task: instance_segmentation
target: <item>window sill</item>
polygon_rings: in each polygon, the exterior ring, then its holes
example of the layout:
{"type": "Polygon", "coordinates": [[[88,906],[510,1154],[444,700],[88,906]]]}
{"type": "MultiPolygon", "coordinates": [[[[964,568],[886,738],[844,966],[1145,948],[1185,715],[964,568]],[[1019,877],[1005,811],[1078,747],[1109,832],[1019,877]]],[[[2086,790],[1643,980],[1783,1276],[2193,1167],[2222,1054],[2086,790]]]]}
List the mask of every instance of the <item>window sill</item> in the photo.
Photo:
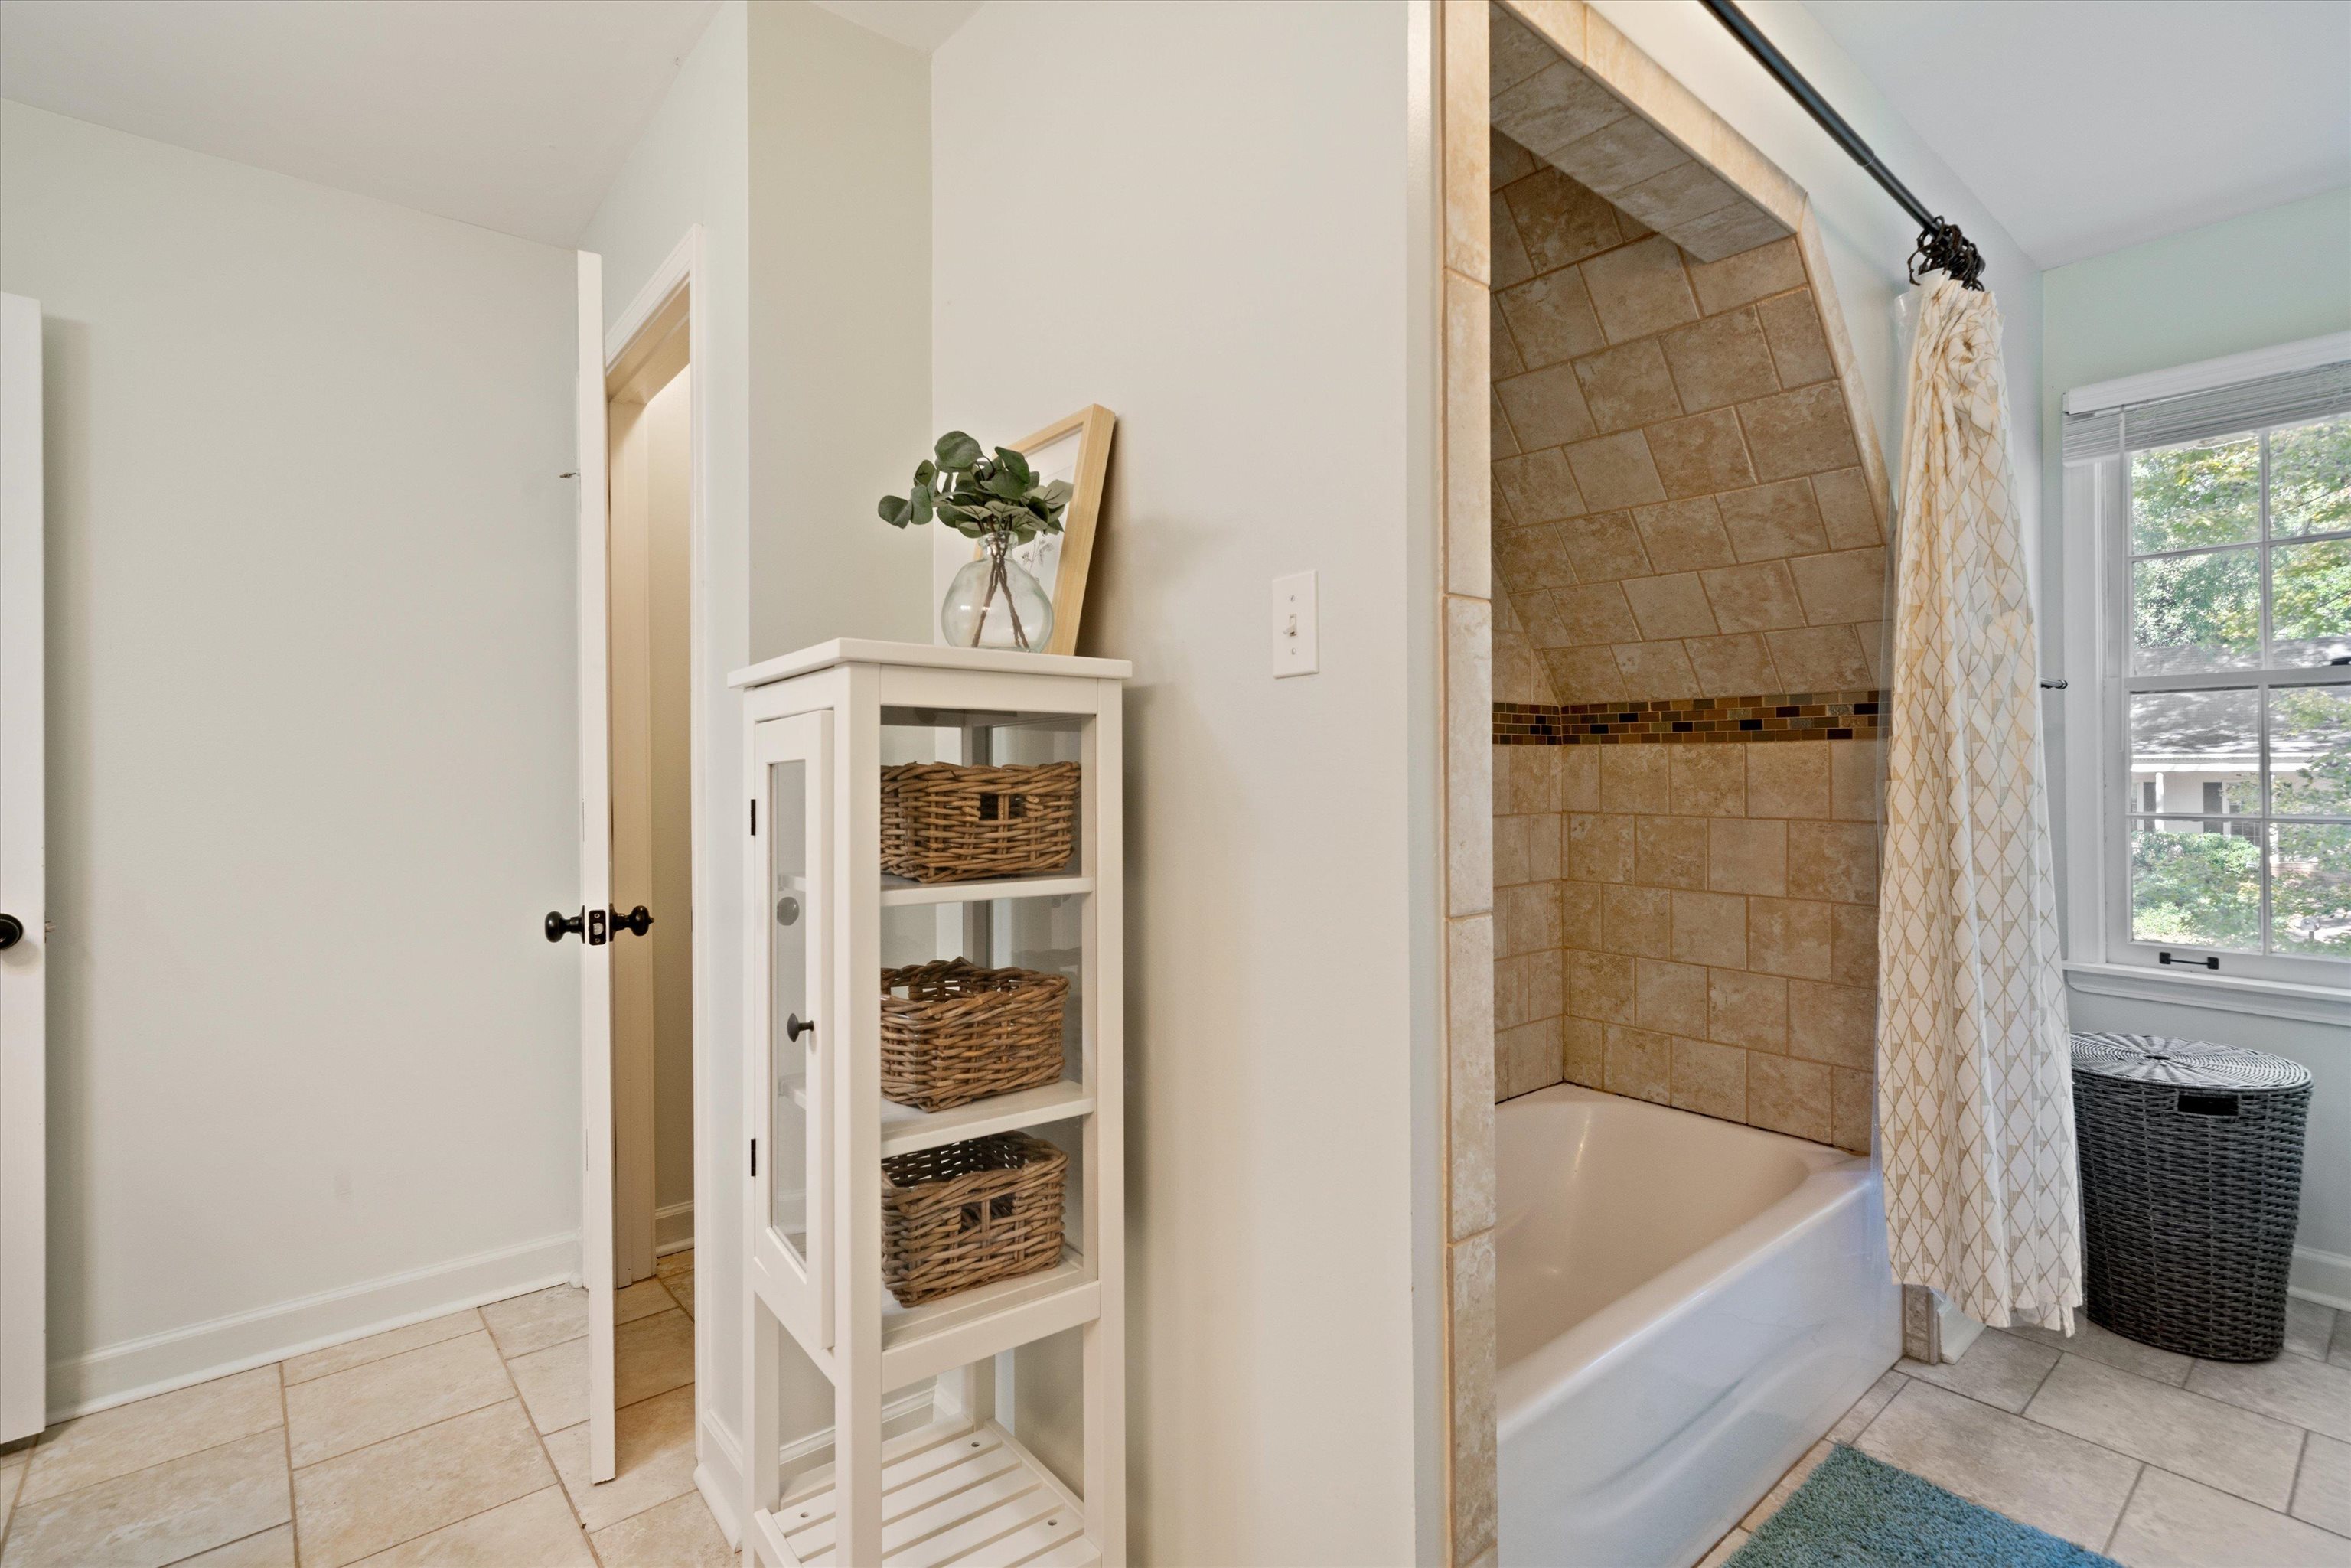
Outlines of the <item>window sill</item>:
{"type": "Polygon", "coordinates": [[[2351,988],[2313,986],[2261,978],[2169,972],[2138,966],[2067,962],[2062,966],[2068,988],[2086,993],[2340,1026],[2351,1022],[2351,988]]]}

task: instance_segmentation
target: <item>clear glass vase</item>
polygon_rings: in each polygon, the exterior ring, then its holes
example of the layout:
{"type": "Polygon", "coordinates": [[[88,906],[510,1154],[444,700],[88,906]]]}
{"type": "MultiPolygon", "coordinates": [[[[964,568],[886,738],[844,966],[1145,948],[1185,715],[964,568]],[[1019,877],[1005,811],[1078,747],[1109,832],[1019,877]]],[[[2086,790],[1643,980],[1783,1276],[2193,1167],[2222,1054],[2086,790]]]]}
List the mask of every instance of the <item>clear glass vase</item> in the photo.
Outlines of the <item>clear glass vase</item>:
{"type": "Polygon", "coordinates": [[[1051,638],[1054,613],[1047,593],[1029,572],[1001,551],[988,550],[958,570],[941,605],[940,626],[949,646],[994,648],[1042,653],[1051,638]]]}

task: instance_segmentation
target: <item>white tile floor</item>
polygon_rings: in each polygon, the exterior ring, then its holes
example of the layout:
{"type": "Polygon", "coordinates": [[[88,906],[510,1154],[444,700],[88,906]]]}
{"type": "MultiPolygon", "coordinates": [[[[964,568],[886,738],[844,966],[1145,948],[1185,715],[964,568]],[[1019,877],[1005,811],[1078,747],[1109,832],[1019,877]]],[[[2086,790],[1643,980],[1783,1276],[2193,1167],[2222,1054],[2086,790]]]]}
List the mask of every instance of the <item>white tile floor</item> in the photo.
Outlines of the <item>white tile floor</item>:
{"type": "Polygon", "coordinates": [[[1705,1560],[1702,1568],[1723,1563],[1841,1441],[2014,1519],[2109,1555],[2130,1568],[2351,1568],[2351,1315],[2296,1300],[2291,1303],[2286,1354],[2273,1362],[2243,1365],[2204,1362],[2137,1344],[2079,1319],[2072,1340],[2042,1330],[1985,1331],[1959,1363],[1928,1366],[1905,1360],[1885,1376],[1705,1560]]]}
{"type": "Polygon", "coordinates": [[[362,1562],[371,1568],[733,1568],[736,1560],[694,1485],[693,1252],[661,1259],[657,1276],[622,1291],[617,1309],[618,1478],[600,1487],[587,1484],[585,1292],[559,1287],[446,1316],[67,1422],[0,1458],[0,1568],[159,1568],[173,1563],[214,1568],[323,1568],[362,1562]]]}

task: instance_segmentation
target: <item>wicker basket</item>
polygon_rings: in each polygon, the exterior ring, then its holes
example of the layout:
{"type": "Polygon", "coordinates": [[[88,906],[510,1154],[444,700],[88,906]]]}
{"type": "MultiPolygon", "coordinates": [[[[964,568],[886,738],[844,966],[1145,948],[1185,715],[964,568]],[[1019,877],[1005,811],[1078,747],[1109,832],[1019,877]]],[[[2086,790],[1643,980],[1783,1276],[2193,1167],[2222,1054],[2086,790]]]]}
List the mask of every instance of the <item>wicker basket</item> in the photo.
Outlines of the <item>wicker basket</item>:
{"type": "Polygon", "coordinates": [[[1067,866],[1073,854],[1081,767],[1074,762],[1019,766],[899,765],[881,768],[881,861],[883,871],[927,884],[1056,871],[1067,866]]]}
{"type": "Polygon", "coordinates": [[[929,1113],[987,1098],[1058,1082],[1063,1066],[1063,1019],[1070,982],[1067,977],[1020,968],[983,968],[958,958],[882,971],[880,1074],[883,1097],[929,1113]]]}
{"type": "Polygon", "coordinates": [[[2235,1047],[2125,1034],[2074,1034],[2072,1053],[2085,1237],[2085,1307],[2093,1322],[2141,1343],[2213,1361],[2271,1360],[2283,1349],[2288,1271],[2297,1224],[2304,1133],[2312,1081],[2308,1070],[2284,1059],[2235,1047]]]}
{"type": "Polygon", "coordinates": [[[1066,1155],[1050,1145],[1016,1131],[883,1159],[883,1281],[900,1305],[910,1307],[981,1285],[1052,1268],[1061,1256],[1066,1155]]]}

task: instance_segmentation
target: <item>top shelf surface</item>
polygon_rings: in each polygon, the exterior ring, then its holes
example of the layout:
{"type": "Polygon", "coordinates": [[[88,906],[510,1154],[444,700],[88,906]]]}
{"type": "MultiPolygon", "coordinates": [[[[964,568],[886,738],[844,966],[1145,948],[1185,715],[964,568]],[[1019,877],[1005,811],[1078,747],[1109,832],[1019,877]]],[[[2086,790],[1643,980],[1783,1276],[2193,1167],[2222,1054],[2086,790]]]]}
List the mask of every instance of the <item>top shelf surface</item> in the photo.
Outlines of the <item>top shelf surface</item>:
{"type": "Polygon", "coordinates": [[[1132,677],[1132,663],[1123,660],[844,638],[829,641],[736,671],[728,678],[729,687],[749,688],[843,664],[868,664],[1003,674],[1023,674],[1123,680],[1132,677]]]}

